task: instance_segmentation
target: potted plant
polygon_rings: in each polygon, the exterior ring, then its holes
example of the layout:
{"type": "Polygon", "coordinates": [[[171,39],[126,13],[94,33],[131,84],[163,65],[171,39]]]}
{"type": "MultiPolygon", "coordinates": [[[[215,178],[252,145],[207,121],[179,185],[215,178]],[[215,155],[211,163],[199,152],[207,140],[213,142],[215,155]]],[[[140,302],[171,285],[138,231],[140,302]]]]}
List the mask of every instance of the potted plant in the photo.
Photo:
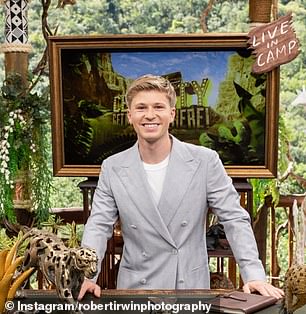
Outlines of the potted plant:
{"type": "Polygon", "coordinates": [[[20,208],[26,209],[28,213],[34,217],[36,223],[40,224],[40,222],[47,220],[49,213],[49,197],[51,181],[52,177],[48,161],[49,140],[48,135],[50,112],[49,95],[49,91],[33,92],[37,81],[24,83],[20,75],[16,74],[10,74],[4,82],[0,92],[0,184],[1,188],[0,193],[0,218],[5,217],[11,221],[16,221],[16,209],[20,208]]]}

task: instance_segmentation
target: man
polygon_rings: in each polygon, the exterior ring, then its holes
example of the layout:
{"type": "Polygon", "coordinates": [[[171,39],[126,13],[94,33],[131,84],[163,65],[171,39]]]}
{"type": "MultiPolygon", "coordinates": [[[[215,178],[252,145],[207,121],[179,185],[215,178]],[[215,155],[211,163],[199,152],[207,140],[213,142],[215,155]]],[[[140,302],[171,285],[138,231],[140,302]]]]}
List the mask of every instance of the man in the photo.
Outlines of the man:
{"type": "MultiPolygon", "coordinates": [[[[110,157],[103,162],[102,169],[94,197],[91,214],[85,227],[82,245],[95,248],[101,261],[105,253],[107,241],[112,235],[113,225],[120,215],[121,227],[124,245],[117,282],[117,288],[144,289],[184,289],[209,288],[209,272],[205,233],[207,211],[210,207],[223,225],[230,245],[240,269],[245,292],[257,291],[264,295],[270,295],[280,298],[283,294],[282,290],[276,288],[266,282],[265,273],[260,261],[248,214],[240,205],[239,197],[216,152],[207,148],[182,142],[170,135],[168,130],[175,117],[175,109],[176,97],[174,89],[168,80],[158,76],[146,75],[135,80],[128,89],[126,97],[128,108],[128,119],[136,131],[138,140],[132,148],[110,157]]],[[[79,300],[88,291],[100,296],[100,286],[86,279],[80,291],[79,300]]]]}

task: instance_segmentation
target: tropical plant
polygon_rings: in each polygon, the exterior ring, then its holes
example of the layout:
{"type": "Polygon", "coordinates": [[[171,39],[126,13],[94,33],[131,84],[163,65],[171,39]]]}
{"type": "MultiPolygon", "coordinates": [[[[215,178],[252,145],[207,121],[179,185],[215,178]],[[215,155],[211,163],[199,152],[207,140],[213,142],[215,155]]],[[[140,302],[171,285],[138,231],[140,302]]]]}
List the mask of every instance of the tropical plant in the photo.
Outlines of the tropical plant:
{"type": "Polygon", "coordinates": [[[19,266],[23,263],[24,256],[19,256],[17,255],[19,247],[23,240],[20,237],[16,238],[11,247],[6,249],[0,250],[0,313],[3,313],[5,308],[5,301],[13,299],[17,291],[25,280],[31,275],[34,269],[31,267],[23,272],[18,271],[19,266]]]}
{"type": "Polygon", "coordinates": [[[82,225],[76,224],[73,220],[71,224],[69,223],[64,223],[63,219],[55,215],[51,214],[48,219],[48,220],[44,222],[41,224],[43,228],[58,235],[64,242],[67,247],[71,248],[75,247],[79,247],[80,245],[83,233],[84,226],[82,225]]]}
{"type": "Polygon", "coordinates": [[[25,85],[21,76],[17,74],[12,74],[6,78],[0,92],[0,183],[1,187],[0,194],[0,217],[5,217],[11,221],[15,220],[14,208],[19,201],[30,210],[34,212],[34,215],[38,223],[47,219],[49,211],[49,198],[51,177],[51,173],[48,163],[48,148],[49,142],[47,137],[48,133],[49,124],[47,123],[50,117],[49,102],[49,97],[47,92],[39,94],[33,91],[34,85],[38,82],[29,80],[25,85]]]}

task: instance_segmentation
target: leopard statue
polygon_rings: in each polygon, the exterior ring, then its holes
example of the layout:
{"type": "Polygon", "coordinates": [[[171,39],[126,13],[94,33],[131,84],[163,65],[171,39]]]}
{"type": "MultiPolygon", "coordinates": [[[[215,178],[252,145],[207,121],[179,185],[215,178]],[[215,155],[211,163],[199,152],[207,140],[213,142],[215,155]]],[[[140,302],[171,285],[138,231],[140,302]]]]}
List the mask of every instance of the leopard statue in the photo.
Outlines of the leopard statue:
{"type": "Polygon", "coordinates": [[[296,310],[300,308],[306,304],[306,265],[292,265],[287,271],[285,275],[284,291],[285,295],[283,300],[281,313],[286,314],[293,314],[296,310]]]}
{"type": "Polygon", "coordinates": [[[77,304],[77,299],[80,288],[85,277],[91,279],[96,275],[98,258],[95,250],[88,248],[81,247],[77,248],[67,248],[62,240],[56,234],[43,230],[34,228],[27,231],[23,237],[23,240],[30,239],[25,251],[25,255],[21,271],[24,271],[31,267],[38,269],[42,272],[44,278],[50,285],[54,284],[59,299],[63,300],[69,303],[77,304]]]}

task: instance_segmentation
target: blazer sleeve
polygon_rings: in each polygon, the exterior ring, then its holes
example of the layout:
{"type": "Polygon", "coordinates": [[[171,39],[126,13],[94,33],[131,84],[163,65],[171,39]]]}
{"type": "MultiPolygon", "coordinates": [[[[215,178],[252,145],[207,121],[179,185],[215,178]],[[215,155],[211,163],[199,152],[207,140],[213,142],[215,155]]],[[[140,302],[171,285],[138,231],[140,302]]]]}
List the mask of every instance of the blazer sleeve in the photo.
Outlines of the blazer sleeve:
{"type": "Polygon", "coordinates": [[[257,246],[253,231],[250,222],[250,217],[248,213],[240,204],[240,198],[232,183],[231,179],[227,174],[217,153],[213,152],[208,164],[207,165],[207,187],[208,205],[224,227],[227,239],[233,252],[235,259],[239,266],[242,279],[246,283],[252,280],[266,280],[266,277],[264,269],[259,257],[257,246]]]}
{"type": "MultiPolygon", "coordinates": [[[[113,233],[113,226],[118,218],[118,212],[111,188],[108,162],[106,159],[102,165],[100,174],[96,189],[94,194],[92,207],[90,215],[85,226],[82,241],[82,246],[96,249],[99,258],[98,267],[98,274],[101,272],[101,263],[104,257],[107,246],[107,240],[111,238],[113,233]]],[[[93,280],[96,282],[98,275],[93,280]]]]}

